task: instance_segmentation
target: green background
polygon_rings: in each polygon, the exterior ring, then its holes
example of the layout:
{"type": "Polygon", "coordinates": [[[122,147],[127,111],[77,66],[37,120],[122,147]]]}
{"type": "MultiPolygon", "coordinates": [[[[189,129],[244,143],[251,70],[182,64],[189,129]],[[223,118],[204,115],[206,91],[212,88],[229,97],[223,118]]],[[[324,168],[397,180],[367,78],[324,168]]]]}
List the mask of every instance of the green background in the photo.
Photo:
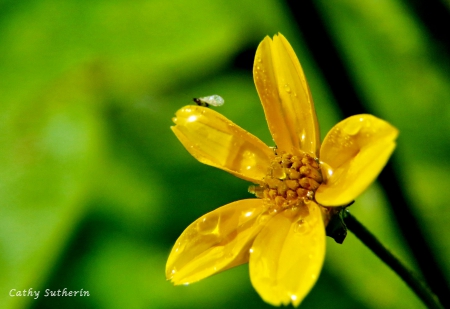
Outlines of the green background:
{"type": "MultiPolygon", "coordinates": [[[[274,0],[206,1],[141,1],[71,0],[14,1],[2,0],[0,4],[0,300],[1,308],[268,308],[251,286],[246,264],[189,286],[175,287],[164,279],[165,261],[177,237],[192,221],[211,210],[236,200],[251,197],[247,191],[248,183],[223,172],[201,164],[188,154],[169,129],[176,110],[191,102],[193,97],[220,94],[227,102],[217,110],[270,145],[271,140],[250,71],[235,67],[235,58],[244,50],[253,52],[265,35],[284,34],[293,46],[305,70],[314,98],[323,136],[342,116],[285,3],[274,0]],[[90,297],[43,297],[45,289],[56,289],[89,290],[90,297]],[[42,291],[39,297],[9,297],[10,289],[30,289],[42,291]]],[[[446,276],[450,278],[450,237],[448,231],[450,212],[448,205],[450,136],[450,74],[448,57],[429,35],[423,25],[402,1],[333,1],[315,1],[357,90],[373,114],[390,122],[400,130],[396,155],[405,175],[404,182],[414,210],[420,217],[421,226],[446,276]]],[[[326,262],[318,282],[300,308],[424,308],[421,302],[400,279],[350,233],[342,246],[328,238],[326,262]]],[[[375,182],[351,207],[352,212],[409,266],[417,268],[396,225],[381,187],[375,182]]]]}

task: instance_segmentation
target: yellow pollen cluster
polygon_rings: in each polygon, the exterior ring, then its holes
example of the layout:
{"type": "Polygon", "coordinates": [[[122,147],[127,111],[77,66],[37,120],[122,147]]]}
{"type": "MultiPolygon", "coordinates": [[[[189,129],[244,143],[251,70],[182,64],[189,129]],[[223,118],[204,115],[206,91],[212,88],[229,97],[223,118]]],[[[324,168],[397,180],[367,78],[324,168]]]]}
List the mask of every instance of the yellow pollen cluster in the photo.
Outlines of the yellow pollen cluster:
{"type": "Polygon", "coordinates": [[[314,193],[323,180],[318,161],[308,154],[299,155],[299,156],[286,153],[275,155],[275,157],[271,163],[267,176],[263,180],[263,184],[249,187],[249,192],[255,194],[257,197],[262,198],[268,202],[272,211],[281,211],[285,209],[297,207],[303,205],[309,201],[314,199],[314,193]]]}

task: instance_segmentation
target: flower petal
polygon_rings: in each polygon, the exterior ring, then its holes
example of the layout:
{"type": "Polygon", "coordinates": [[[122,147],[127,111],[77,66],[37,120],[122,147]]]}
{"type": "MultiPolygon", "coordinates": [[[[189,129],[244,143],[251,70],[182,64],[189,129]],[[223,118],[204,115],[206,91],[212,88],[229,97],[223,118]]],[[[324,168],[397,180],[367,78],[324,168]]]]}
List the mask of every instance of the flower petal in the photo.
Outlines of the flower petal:
{"type": "Polygon", "coordinates": [[[280,34],[274,37],[272,41],[268,36],[261,42],[256,52],[254,67],[254,81],[261,100],[272,136],[278,148],[285,151],[290,152],[301,150],[312,154],[317,157],[320,144],[319,128],[312,98],[303,70],[291,46],[284,36],[280,34]]]}
{"type": "Polygon", "coordinates": [[[256,137],[238,126],[220,114],[211,109],[199,106],[186,106],[176,112],[176,116],[173,120],[176,125],[171,128],[180,141],[193,156],[202,163],[222,169],[240,178],[253,182],[260,182],[265,175],[269,166],[270,157],[274,155],[272,150],[256,137]]]}
{"type": "Polygon", "coordinates": [[[315,195],[317,202],[325,206],[340,206],[348,204],[352,201],[359,195],[373,182],[387,162],[396,145],[395,140],[398,135],[398,130],[387,122],[371,115],[366,114],[352,116],[342,121],[332,128],[325,138],[321,150],[321,161],[330,167],[329,171],[324,170],[324,174],[327,179],[318,189],[315,195]]]}
{"type": "Polygon", "coordinates": [[[261,199],[246,199],[225,205],[201,217],[188,226],[178,239],[170,254],[166,266],[166,278],[171,280],[175,285],[195,282],[211,275],[235,266],[248,262],[249,249],[253,240],[266,221],[260,216],[266,209],[261,199]]]}
{"type": "Polygon", "coordinates": [[[292,304],[297,307],[311,289],[318,277],[323,264],[325,253],[325,230],[321,212],[319,206],[311,201],[299,215],[292,217],[286,216],[282,213],[271,218],[256,238],[251,249],[249,264],[251,281],[256,290],[265,301],[275,306],[292,304]]]}

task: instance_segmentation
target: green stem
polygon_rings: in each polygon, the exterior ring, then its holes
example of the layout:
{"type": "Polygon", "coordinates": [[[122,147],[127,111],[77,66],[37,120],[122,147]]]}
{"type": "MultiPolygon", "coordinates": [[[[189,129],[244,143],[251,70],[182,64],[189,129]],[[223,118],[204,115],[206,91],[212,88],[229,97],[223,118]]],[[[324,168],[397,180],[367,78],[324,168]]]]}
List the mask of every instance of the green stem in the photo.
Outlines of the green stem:
{"type": "Polygon", "coordinates": [[[378,239],[372,234],[353,216],[346,210],[344,216],[344,221],[348,229],[354,233],[358,239],[359,239],[384,262],[405,281],[405,282],[416,294],[428,308],[437,309],[443,309],[444,307],[440,303],[438,299],[429,288],[413,271],[409,269],[396,257],[378,241],[378,239]]]}

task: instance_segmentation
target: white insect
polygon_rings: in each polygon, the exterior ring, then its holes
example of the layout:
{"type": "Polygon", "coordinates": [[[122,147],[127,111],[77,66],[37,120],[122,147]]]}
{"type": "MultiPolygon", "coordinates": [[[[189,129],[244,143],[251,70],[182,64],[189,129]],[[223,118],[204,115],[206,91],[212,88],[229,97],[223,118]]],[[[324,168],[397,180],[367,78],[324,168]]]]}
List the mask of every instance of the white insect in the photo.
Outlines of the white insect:
{"type": "Polygon", "coordinates": [[[215,106],[221,106],[224,104],[224,100],[221,96],[217,95],[210,95],[212,96],[208,96],[200,98],[195,98],[193,99],[196,104],[197,102],[197,105],[207,107],[210,105],[215,106]]]}

